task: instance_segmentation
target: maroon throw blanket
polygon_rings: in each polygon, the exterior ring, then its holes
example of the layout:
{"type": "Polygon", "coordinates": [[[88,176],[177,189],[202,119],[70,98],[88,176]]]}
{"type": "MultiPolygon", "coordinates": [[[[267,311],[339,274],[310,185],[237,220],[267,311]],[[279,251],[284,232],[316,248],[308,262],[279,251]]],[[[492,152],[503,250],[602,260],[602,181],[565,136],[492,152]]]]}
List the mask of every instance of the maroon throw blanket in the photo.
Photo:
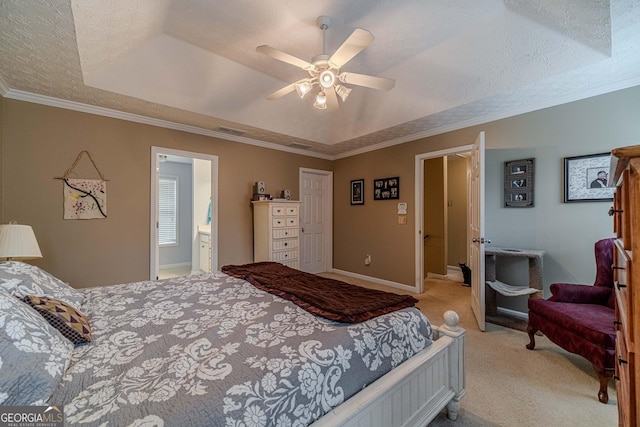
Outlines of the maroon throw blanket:
{"type": "Polygon", "coordinates": [[[358,323],[380,315],[408,307],[414,306],[417,300],[410,295],[400,295],[392,293],[364,288],[337,280],[322,277],[290,268],[275,262],[260,262],[246,265],[228,265],[222,267],[222,271],[227,274],[247,281],[258,288],[292,302],[313,314],[321,316],[331,320],[348,323],[358,323]]]}

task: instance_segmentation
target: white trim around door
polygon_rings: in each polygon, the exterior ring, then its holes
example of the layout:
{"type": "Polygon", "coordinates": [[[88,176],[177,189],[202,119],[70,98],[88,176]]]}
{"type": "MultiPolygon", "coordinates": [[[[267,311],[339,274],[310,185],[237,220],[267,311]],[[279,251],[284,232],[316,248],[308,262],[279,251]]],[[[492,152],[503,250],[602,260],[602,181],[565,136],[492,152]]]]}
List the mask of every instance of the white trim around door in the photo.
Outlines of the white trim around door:
{"type": "MultiPolygon", "coordinates": [[[[211,192],[210,196],[211,204],[211,227],[210,231],[211,257],[211,270],[214,271],[218,269],[218,169],[218,156],[167,148],[152,146],[150,160],[150,220],[150,279],[155,280],[157,276],[159,266],[158,235],[157,225],[158,209],[158,190],[159,156],[160,154],[176,156],[202,160],[211,162],[210,184],[211,192]]],[[[192,232],[194,240],[197,236],[197,225],[194,225],[192,232]]],[[[194,247],[198,243],[193,243],[194,247]]]]}
{"type": "Polygon", "coordinates": [[[416,219],[415,224],[415,284],[414,291],[417,293],[423,293],[424,275],[424,251],[423,234],[422,230],[424,222],[424,214],[423,210],[424,198],[424,160],[429,159],[442,157],[471,151],[474,145],[466,145],[457,147],[415,155],[415,215],[416,219]]]}

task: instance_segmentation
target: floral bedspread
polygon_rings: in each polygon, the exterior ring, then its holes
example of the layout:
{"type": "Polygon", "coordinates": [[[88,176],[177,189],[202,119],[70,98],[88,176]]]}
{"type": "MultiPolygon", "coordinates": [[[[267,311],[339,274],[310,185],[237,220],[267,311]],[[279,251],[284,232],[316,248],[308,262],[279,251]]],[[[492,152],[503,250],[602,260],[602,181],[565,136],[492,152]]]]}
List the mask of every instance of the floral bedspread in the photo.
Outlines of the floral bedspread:
{"type": "Polygon", "coordinates": [[[314,316],[288,301],[262,291],[242,280],[216,272],[208,274],[157,281],[149,281],[87,289],[82,310],[90,319],[94,341],[74,349],[73,359],[60,385],[48,402],[53,405],[63,405],[66,425],[95,426],[215,426],[243,427],[308,425],[393,368],[431,344],[432,331],[427,319],[416,308],[408,308],[356,324],[338,323],[314,316]]]}

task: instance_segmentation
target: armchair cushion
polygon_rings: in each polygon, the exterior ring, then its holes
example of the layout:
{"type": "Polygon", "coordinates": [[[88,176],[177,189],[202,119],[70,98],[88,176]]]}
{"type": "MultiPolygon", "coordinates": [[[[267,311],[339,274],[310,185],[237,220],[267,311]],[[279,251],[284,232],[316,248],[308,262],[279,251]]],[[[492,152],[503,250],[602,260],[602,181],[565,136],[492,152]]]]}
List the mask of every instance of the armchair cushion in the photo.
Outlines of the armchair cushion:
{"type": "Polygon", "coordinates": [[[607,305],[612,292],[611,288],[600,286],[592,286],[576,284],[553,283],[550,288],[552,295],[548,300],[551,301],[566,303],[607,305]]]}
{"type": "MultiPolygon", "coordinates": [[[[553,325],[561,330],[571,334],[565,334],[560,345],[570,351],[580,354],[582,352],[574,350],[588,342],[600,347],[613,350],[615,346],[615,331],[613,321],[615,311],[605,305],[595,304],[569,303],[538,299],[529,299],[529,305],[530,313],[534,312],[546,325],[535,325],[546,333],[546,326],[553,325]],[[579,341],[570,343],[574,334],[579,341]]],[[[600,367],[611,369],[614,363],[610,365],[600,367]]],[[[589,356],[582,355],[588,359],[593,360],[589,356]]]]}

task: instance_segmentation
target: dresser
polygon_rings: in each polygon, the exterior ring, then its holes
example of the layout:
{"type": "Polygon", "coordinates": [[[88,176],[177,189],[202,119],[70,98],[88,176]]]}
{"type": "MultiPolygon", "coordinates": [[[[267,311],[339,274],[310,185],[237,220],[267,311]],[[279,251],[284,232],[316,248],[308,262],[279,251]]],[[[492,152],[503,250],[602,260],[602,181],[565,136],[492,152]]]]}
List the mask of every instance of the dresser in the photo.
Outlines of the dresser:
{"type": "Polygon", "coordinates": [[[254,262],[267,261],[279,262],[287,266],[298,269],[299,265],[299,218],[300,202],[283,200],[284,201],[252,201],[253,209],[254,241],[254,262]]]}
{"type": "Polygon", "coordinates": [[[640,367],[638,363],[637,352],[640,345],[640,265],[634,266],[634,256],[640,259],[640,146],[631,146],[612,150],[610,177],[613,176],[611,183],[615,184],[614,204],[609,213],[613,216],[616,239],[614,258],[614,288],[616,300],[616,363],[615,378],[620,426],[640,426],[640,413],[638,409],[638,387],[640,383],[640,367]]]}

